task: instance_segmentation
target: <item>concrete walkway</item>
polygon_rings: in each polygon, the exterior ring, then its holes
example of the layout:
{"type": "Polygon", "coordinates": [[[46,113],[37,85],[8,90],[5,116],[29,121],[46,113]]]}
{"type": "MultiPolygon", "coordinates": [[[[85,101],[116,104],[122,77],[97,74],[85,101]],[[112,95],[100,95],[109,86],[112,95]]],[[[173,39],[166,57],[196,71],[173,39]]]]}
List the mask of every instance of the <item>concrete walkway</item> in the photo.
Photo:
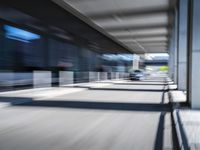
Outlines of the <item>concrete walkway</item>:
{"type": "Polygon", "coordinates": [[[172,91],[169,91],[169,95],[170,99],[173,103],[173,117],[176,129],[176,131],[178,139],[178,143],[181,150],[199,150],[200,148],[200,112],[197,108],[196,110],[188,107],[186,95],[183,91],[174,90],[170,90],[172,91]]]}
{"type": "Polygon", "coordinates": [[[176,149],[176,143],[174,139],[173,130],[172,126],[168,95],[164,90],[164,83],[160,78],[157,82],[156,78],[155,80],[151,80],[139,82],[126,81],[120,82],[114,82],[106,86],[94,86],[85,88],[79,91],[45,98],[34,98],[34,92],[32,96],[26,97],[22,91],[21,95],[18,93],[11,96],[1,95],[0,101],[16,98],[19,100],[29,100],[25,103],[11,106],[0,109],[0,150],[86,150],[161,150],[176,149]]]}
{"type": "Polygon", "coordinates": [[[181,150],[199,150],[200,148],[200,112],[199,110],[183,109],[175,109],[173,114],[174,120],[175,118],[176,127],[176,131],[178,134],[179,144],[181,148],[181,150]]]}

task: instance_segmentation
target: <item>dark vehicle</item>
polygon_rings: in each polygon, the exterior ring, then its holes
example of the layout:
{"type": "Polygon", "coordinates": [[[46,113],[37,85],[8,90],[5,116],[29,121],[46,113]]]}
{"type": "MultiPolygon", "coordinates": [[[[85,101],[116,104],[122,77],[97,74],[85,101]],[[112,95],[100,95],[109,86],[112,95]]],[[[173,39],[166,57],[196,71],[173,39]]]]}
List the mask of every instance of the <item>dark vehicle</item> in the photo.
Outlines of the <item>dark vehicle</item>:
{"type": "Polygon", "coordinates": [[[131,72],[129,77],[131,81],[132,80],[141,80],[145,78],[145,75],[143,71],[141,70],[136,70],[132,72],[131,72]]]}

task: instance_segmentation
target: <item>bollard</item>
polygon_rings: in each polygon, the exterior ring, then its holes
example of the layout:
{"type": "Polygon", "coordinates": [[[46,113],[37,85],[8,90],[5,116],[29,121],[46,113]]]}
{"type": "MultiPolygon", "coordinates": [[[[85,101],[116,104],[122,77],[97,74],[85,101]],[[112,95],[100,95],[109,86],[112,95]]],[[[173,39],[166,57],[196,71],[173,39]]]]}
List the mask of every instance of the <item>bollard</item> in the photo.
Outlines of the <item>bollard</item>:
{"type": "Polygon", "coordinates": [[[51,87],[52,80],[52,76],[51,71],[34,71],[33,74],[33,86],[34,88],[38,88],[51,87]]]}
{"type": "Polygon", "coordinates": [[[69,84],[73,84],[74,82],[74,72],[72,71],[59,71],[59,86],[64,86],[69,84]]]}

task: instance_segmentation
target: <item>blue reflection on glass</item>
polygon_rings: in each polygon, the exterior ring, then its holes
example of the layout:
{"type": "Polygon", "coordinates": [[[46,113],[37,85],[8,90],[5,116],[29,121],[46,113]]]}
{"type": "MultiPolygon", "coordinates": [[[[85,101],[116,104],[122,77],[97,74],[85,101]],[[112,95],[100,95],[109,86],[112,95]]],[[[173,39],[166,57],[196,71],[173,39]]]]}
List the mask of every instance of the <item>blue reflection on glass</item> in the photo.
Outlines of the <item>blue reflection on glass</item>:
{"type": "Polygon", "coordinates": [[[107,60],[113,60],[117,61],[117,60],[132,61],[133,59],[133,54],[103,54],[103,58],[107,60]]]}
{"type": "Polygon", "coordinates": [[[12,39],[24,42],[30,42],[32,40],[40,39],[40,35],[35,34],[21,29],[7,25],[4,25],[4,30],[6,31],[5,35],[6,33],[6,37],[12,39]]]}

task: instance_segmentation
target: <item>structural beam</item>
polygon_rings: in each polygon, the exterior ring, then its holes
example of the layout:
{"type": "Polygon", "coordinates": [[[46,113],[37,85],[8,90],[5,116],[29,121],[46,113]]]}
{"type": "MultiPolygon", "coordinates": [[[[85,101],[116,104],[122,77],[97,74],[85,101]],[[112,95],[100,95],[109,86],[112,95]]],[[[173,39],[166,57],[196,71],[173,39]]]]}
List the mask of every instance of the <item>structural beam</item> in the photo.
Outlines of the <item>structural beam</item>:
{"type": "Polygon", "coordinates": [[[160,34],[150,34],[136,35],[127,35],[115,36],[116,38],[121,39],[127,39],[140,38],[152,38],[163,37],[167,37],[168,35],[164,33],[165,34],[161,33],[162,34],[158,33],[160,34]]]}
{"type": "Polygon", "coordinates": [[[126,17],[134,17],[143,16],[151,14],[155,14],[166,13],[172,10],[170,9],[172,8],[164,7],[166,8],[161,7],[159,8],[153,8],[145,10],[144,9],[140,10],[128,9],[129,10],[118,11],[120,10],[116,11],[113,11],[101,13],[93,14],[95,13],[91,14],[88,14],[88,16],[94,20],[99,20],[112,19],[114,15],[115,16],[126,17]]]}
{"type": "Polygon", "coordinates": [[[149,29],[149,30],[161,28],[166,28],[170,29],[172,27],[170,26],[169,25],[164,23],[159,23],[161,24],[149,24],[133,26],[134,25],[120,26],[120,27],[118,26],[104,27],[105,30],[109,32],[116,32],[126,30],[126,31],[133,30],[142,30],[146,29],[145,30],[149,29]]]}

